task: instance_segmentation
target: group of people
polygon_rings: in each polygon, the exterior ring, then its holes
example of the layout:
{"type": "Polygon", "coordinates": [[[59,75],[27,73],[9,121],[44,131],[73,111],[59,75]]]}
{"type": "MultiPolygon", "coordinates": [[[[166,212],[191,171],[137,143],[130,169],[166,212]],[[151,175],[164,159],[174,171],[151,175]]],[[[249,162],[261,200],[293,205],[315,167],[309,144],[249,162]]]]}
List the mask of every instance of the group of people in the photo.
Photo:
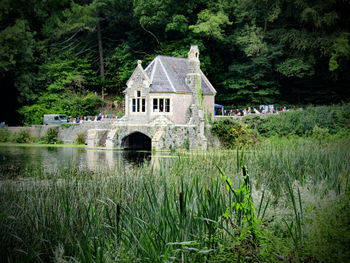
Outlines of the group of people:
{"type": "Polygon", "coordinates": [[[283,111],[287,111],[291,109],[291,107],[290,106],[286,106],[274,107],[274,105],[260,105],[260,106],[244,108],[233,109],[225,110],[224,107],[215,110],[214,114],[216,115],[233,116],[245,116],[251,114],[258,114],[277,113],[283,111]]]}
{"type": "Polygon", "coordinates": [[[100,113],[99,115],[95,116],[86,116],[74,117],[70,116],[67,118],[67,122],[70,123],[79,123],[87,121],[101,121],[103,119],[117,119],[117,116],[111,115],[107,115],[100,113]]]}

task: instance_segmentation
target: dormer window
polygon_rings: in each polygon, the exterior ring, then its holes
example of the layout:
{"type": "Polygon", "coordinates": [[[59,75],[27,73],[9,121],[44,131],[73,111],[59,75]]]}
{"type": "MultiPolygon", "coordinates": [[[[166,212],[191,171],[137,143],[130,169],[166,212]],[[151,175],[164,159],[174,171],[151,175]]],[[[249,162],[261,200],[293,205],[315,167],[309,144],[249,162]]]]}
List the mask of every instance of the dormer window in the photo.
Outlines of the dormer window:
{"type": "Polygon", "coordinates": [[[137,90],[139,91],[136,91],[136,98],[132,98],[132,112],[145,112],[146,108],[146,102],[145,98],[141,98],[141,91],[137,90]]]}

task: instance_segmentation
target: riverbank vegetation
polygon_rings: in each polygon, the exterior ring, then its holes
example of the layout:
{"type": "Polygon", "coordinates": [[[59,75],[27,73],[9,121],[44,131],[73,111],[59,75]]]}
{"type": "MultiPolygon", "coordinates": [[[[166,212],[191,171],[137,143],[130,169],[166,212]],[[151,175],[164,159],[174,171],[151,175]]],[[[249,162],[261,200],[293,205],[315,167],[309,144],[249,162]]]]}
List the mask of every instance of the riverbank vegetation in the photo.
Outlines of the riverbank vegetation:
{"type": "Polygon", "coordinates": [[[102,169],[94,172],[80,168],[73,164],[71,168],[57,171],[52,174],[43,174],[39,167],[29,167],[28,171],[0,181],[1,198],[0,205],[0,244],[1,258],[13,262],[21,261],[90,262],[238,262],[345,262],[349,260],[350,230],[349,212],[350,202],[349,177],[350,163],[349,140],[345,139],[318,142],[309,138],[282,138],[274,137],[260,143],[259,147],[249,146],[243,151],[239,150],[220,151],[201,153],[177,153],[176,158],[164,159],[159,162],[150,162],[140,166],[129,166],[118,162],[112,169],[102,169]]]}
{"type": "Polygon", "coordinates": [[[300,137],[305,137],[316,140],[322,141],[329,140],[340,137],[350,137],[350,104],[340,104],[329,106],[310,106],[296,110],[283,112],[276,114],[259,115],[255,114],[240,118],[223,118],[216,120],[213,124],[212,132],[219,138],[224,147],[230,148],[252,144],[270,137],[291,137],[295,136],[300,137]]]}
{"type": "MultiPolygon", "coordinates": [[[[52,127],[48,129],[47,130],[46,135],[43,136],[38,138],[33,137],[29,131],[30,130],[24,129],[17,132],[11,132],[6,128],[4,128],[0,129],[0,142],[3,143],[13,143],[24,144],[28,143],[43,144],[63,144],[63,142],[58,139],[58,127],[52,127]]],[[[82,144],[82,135],[79,135],[76,142],[78,144],[82,144]]]]}
{"type": "Polygon", "coordinates": [[[100,0],[62,1],[56,0],[39,2],[34,0],[3,1],[0,10],[0,78],[7,100],[0,104],[0,119],[11,125],[26,124],[41,124],[41,116],[46,113],[60,113],[73,116],[96,115],[100,111],[114,110],[110,101],[122,100],[122,93],[138,59],[142,59],[144,68],[157,55],[186,57],[190,44],[198,44],[200,52],[201,68],[218,92],[215,100],[223,105],[248,106],[267,104],[285,105],[326,104],[345,101],[349,98],[349,73],[350,50],[349,37],[350,19],[348,15],[350,8],[349,2],[341,0],[289,0],[266,0],[262,1],[240,0],[188,0],[184,1],[172,0],[165,1],[151,0],[100,0]]]}

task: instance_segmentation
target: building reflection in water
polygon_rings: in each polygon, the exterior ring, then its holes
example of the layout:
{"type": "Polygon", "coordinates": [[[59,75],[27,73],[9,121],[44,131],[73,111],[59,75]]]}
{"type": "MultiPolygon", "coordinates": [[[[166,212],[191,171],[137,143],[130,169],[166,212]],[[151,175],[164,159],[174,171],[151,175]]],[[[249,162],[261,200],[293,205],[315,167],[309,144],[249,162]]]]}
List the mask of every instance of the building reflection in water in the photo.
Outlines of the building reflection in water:
{"type": "Polygon", "coordinates": [[[124,165],[126,164],[140,166],[143,164],[152,164],[152,153],[147,151],[124,151],[106,150],[88,149],[86,152],[86,161],[88,169],[94,171],[101,169],[112,169],[119,165],[124,165]]]}
{"type": "Polygon", "coordinates": [[[68,169],[76,169],[83,170],[87,169],[91,171],[114,170],[122,168],[128,169],[131,166],[139,167],[144,164],[153,166],[153,168],[158,169],[164,165],[169,166],[173,161],[174,155],[169,155],[169,153],[160,152],[140,151],[112,150],[89,149],[76,147],[28,147],[15,146],[11,147],[0,147],[0,174],[9,178],[16,177],[34,173],[47,174],[55,174],[68,169]]]}

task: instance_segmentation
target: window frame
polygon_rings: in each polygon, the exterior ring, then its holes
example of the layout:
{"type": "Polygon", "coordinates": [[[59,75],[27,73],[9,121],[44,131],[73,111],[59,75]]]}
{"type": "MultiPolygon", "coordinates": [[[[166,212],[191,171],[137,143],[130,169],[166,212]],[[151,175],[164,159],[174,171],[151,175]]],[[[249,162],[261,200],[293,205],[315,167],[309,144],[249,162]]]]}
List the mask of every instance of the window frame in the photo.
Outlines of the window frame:
{"type": "Polygon", "coordinates": [[[135,90],[134,95],[135,96],[131,97],[131,113],[134,114],[145,114],[146,112],[147,107],[146,96],[141,96],[143,95],[141,90],[135,90]]]}
{"type": "Polygon", "coordinates": [[[153,98],[152,99],[152,112],[156,114],[169,114],[172,112],[171,109],[171,98],[169,97],[155,97],[153,98]]]}

